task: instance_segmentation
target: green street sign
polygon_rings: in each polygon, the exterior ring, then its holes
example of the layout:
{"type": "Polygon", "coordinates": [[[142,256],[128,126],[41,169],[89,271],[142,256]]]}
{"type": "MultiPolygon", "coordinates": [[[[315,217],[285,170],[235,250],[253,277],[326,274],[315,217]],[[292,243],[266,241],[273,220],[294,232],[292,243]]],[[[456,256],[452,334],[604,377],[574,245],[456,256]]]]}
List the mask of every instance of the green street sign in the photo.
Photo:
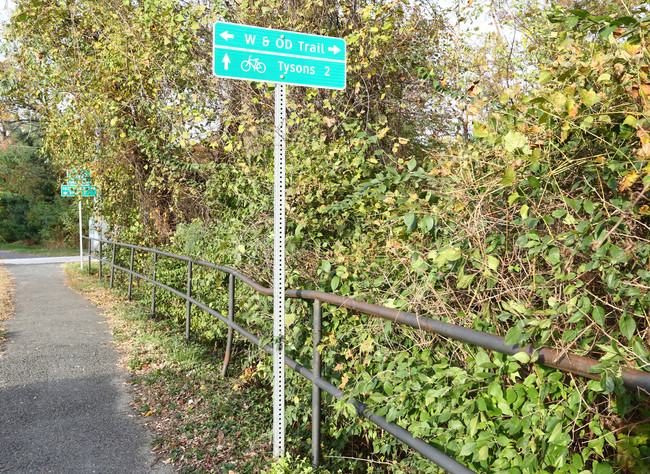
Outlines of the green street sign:
{"type": "Polygon", "coordinates": [[[61,196],[66,197],[75,197],[79,196],[84,197],[93,197],[97,195],[97,188],[93,185],[84,185],[80,187],[79,186],[61,185],[61,196]]]}
{"type": "Polygon", "coordinates": [[[344,89],[346,84],[346,44],[345,39],[284,31],[217,21],[214,26],[214,45],[213,66],[214,74],[219,77],[332,89],[344,89]]]}

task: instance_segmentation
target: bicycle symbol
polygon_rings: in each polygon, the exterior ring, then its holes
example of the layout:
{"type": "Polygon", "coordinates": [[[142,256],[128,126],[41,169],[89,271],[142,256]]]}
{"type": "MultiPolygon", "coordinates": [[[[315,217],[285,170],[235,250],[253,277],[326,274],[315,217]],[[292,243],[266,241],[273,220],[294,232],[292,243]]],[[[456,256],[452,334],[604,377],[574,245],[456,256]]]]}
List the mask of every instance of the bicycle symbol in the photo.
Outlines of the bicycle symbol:
{"type": "Polygon", "coordinates": [[[246,60],[241,63],[241,67],[242,71],[247,72],[252,69],[260,74],[266,72],[266,66],[264,63],[260,62],[258,58],[252,58],[252,56],[249,56],[248,60],[246,60]]]}

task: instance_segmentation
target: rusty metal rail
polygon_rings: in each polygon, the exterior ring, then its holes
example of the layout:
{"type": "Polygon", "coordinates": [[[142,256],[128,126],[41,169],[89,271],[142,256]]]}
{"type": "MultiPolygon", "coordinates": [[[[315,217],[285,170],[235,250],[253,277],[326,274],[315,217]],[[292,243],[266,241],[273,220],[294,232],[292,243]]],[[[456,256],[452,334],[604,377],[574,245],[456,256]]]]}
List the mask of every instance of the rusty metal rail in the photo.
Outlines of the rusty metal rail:
{"type": "MultiPolygon", "coordinates": [[[[312,464],[317,467],[320,462],[321,438],[321,389],[338,399],[344,399],[356,408],[357,412],[447,471],[453,473],[469,473],[474,472],[452,458],[394,423],[387,422],[385,418],[374,414],[361,402],[346,398],[341,390],[321,377],[320,354],[318,350],[321,340],[323,303],[382,318],[392,322],[509,355],[524,352],[538,363],[570,373],[598,380],[601,375],[591,371],[600,361],[544,347],[536,348],[531,344],[524,346],[506,345],[503,337],[389,308],[319,291],[291,289],[286,291],[286,297],[313,301],[313,350],[311,371],[285,355],[285,364],[305,378],[312,382],[312,464]]],[[[128,296],[131,297],[132,281],[134,276],[152,284],[152,302],[151,313],[155,313],[156,288],[159,287],[172,293],[186,301],[186,314],[185,337],[189,340],[190,334],[192,305],[216,317],[228,326],[226,349],[221,374],[225,377],[230,359],[233,336],[236,331],[272,355],[273,347],[261,343],[260,339],[235,322],[235,280],[239,280],[261,295],[272,296],[274,290],[263,286],[232,268],[159,250],[106,240],[84,237],[88,242],[88,271],[90,272],[92,241],[98,242],[99,279],[102,279],[102,265],[109,265],[111,269],[110,284],[112,288],[116,269],[128,273],[128,296]],[[215,269],[228,275],[228,317],[192,297],[192,278],[194,265],[215,269]],[[186,262],[187,268],[186,293],[156,281],[156,266],[159,255],[186,262]],[[135,250],[153,254],[152,277],[136,273],[133,268],[135,250]],[[129,268],[123,267],[115,263],[115,247],[130,248],[129,268]],[[102,249],[104,245],[112,246],[111,261],[104,259],[102,249]]],[[[623,367],[621,377],[626,388],[650,394],[650,373],[623,367]]]]}

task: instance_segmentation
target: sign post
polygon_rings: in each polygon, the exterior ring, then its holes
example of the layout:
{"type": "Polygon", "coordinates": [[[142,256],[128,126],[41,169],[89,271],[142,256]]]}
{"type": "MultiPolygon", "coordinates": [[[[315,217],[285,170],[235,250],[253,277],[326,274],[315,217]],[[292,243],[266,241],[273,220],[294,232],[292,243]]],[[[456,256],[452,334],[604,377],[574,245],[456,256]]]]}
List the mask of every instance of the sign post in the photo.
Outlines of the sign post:
{"type": "Polygon", "coordinates": [[[61,186],[61,196],[66,197],[78,197],[79,199],[78,207],[79,211],[79,231],[80,253],[80,268],[83,269],[83,232],[82,209],[82,197],[95,196],[97,195],[97,189],[92,183],[90,177],[90,170],[75,169],[71,171],[67,170],[67,184],[61,186]]]}
{"type": "Polygon", "coordinates": [[[284,31],[223,22],[217,22],[214,26],[214,43],[213,70],[216,77],[275,83],[274,180],[274,256],[273,297],[274,304],[273,325],[273,457],[284,457],[285,453],[285,396],[284,392],[285,374],[285,275],[286,127],[286,84],[321,88],[344,89],[346,81],[346,44],[344,39],[284,31]]]}

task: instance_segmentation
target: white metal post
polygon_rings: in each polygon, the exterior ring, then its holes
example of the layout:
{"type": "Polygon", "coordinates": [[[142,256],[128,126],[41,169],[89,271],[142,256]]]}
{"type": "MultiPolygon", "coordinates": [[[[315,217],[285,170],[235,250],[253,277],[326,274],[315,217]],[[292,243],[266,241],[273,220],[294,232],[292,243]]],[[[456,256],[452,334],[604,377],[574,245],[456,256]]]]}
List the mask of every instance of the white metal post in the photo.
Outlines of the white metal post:
{"type": "Polygon", "coordinates": [[[83,237],[82,239],[83,233],[82,212],[82,202],[80,197],[79,199],[79,205],[78,203],[79,211],[79,230],[80,252],[80,268],[83,269],[83,237]]]}
{"type": "Polygon", "coordinates": [[[284,457],[285,453],[285,400],[284,387],[285,373],[284,360],[285,350],[284,346],[285,332],[285,237],[285,164],[286,150],[285,146],[286,130],[286,86],[282,84],[276,84],[275,93],[275,119],[274,182],[274,278],[273,285],[274,289],[273,340],[273,456],[277,458],[284,457]]]}

